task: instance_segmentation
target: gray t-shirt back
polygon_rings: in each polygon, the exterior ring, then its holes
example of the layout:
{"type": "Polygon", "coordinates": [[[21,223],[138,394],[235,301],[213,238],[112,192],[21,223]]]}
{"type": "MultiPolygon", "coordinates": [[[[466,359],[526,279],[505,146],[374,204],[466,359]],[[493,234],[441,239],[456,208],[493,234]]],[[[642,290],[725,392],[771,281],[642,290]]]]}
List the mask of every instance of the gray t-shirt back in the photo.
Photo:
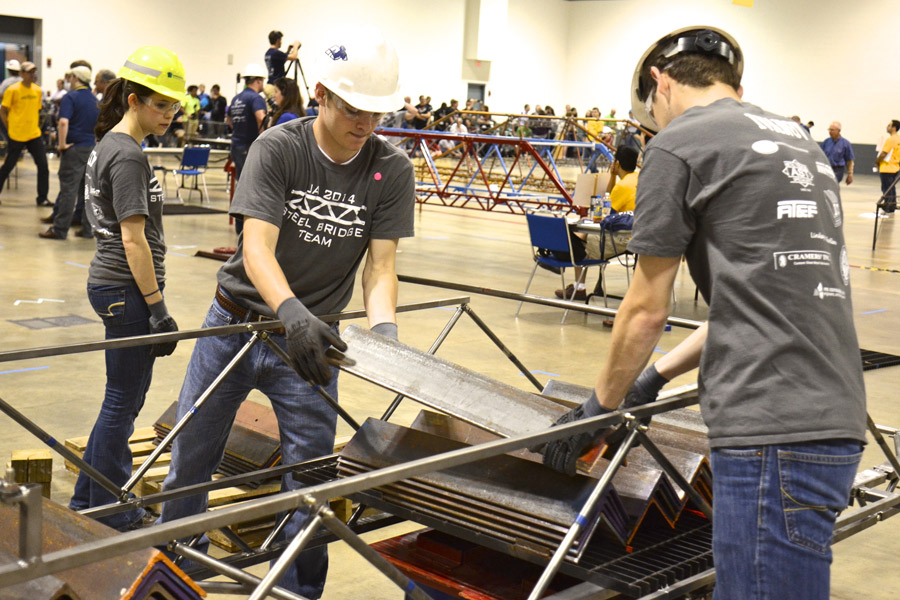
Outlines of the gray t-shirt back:
{"type": "MultiPolygon", "coordinates": [[[[339,165],[330,161],[317,146],[313,131],[314,116],[294,120],[265,131],[251,146],[230,210],[232,214],[263,220],[280,228],[275,255],[295,296],[316,315],[340,312],[351,299],[356,271],[364,256],[370,239],[395,239],[414,235],[414,174],[412,164],[402,152],[376,136],[372,136],[349,164],[339,165]]],[[[243,263],[243,241],[241,237],[236,252],[218,272],[218,283],[241,305],[268,316],[273,314],[249,279],[243,263]]]]}
{"type": "Polygon", "coordinates": [[[159,282],[165,281],[164,259],[166,251],[162,221],[164,193],[139,144],[130,135],[109,131],[95,147],[88,160],[85,176],[86,212],[97,241],[97,250],[90,266],[88,283],[116,285],[133,281],[133,276],[127,261],[122,240],[120,221],[134,215],[144,215],[146,219],[144,232],[152,254],[156,277],[159,282]]]}
{"type": "Polygon", "coordinates": [[[724,98],[706,107],[693,107],[674,120],[648,144],[637,190],[634,235],[628,249],[638,254],[665,257],[686,256],[690,271],[709,306],[709,333],[700,364],[701,407],[713,447],[747,446],[846,438],[865,441],[866,411],[859,347],[853,322],[848,255],[842,231],[843,218],[839,188],[826,156],[800,125],[750,104],[724,98]]]}

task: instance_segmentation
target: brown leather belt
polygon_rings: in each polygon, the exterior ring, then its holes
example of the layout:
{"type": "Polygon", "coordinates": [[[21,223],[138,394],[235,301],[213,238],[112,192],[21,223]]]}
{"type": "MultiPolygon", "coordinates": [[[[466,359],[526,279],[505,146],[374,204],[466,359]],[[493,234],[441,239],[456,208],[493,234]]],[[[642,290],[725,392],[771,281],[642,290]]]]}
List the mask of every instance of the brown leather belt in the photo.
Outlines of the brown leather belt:
{"type": "MultiPolygon", "coordinates": [[[[215,299],[220,305],[240,322],[259,322],[276,320],[272,318],[242,306],[233,301],[222,291],[221,287],[217,286],[215,293],[215,299]]],[[[278,328],[280,329],[270,330],[271,333],[278,334],[284,334],[284,328],[278,328]]]]}

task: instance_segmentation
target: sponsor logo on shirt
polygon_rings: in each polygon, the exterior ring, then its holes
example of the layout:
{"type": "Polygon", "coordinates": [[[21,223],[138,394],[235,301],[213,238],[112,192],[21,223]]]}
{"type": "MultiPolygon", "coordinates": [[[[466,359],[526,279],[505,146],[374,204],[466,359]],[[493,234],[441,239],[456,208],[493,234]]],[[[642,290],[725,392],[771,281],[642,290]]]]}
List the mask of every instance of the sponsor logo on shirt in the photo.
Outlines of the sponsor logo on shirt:
{"type": "Polygon", "coordinates": [[[825,190],[824,195],[828,201],[826,204],[832,217],[835,228],[842,226],[842,213],[840,200],[838,194],[831,190],[825,190]]]}
{"type": "Polygon", "coordinates": [[[784,169],[781,171],[790,179],[792,184],[799,184],[805,192],[810,187],[814,185],[813,181],[814,177],[811,171],[802,163],[796,160],[784,161],[784,169]]]}
{"type": "Polygon", "coordinates": [[[816,161],[816,168],[818,173],[823,174],[827,176],[836,181],[836,177],[833,170],[830,165],[822,162],[816,161]]]}
{"type": "Polygon", "coordinates": [[[810,139],[808,134],[804,128],[799,124],[790,120],[772,119],[747,113],[743,115],[751,120],[761,129],[800,139],[806,140],[810,139]]]}
{"type": "Polygon", "coordinates": [[[777,202],[777,219],[780,220],[783,218],[795,219],[799,218],[804,219],[814,218],[817,214],[817,205],[815,201],[809,200],[783,200],[777,202]]]}
{"type": "Polygon", "coordinates": [[[751,149],[759,154],[768,155],[776,153],[779,149],[780,146],[784,146],[796,151],[805,153],[809,153],[809,150],[788,144],[784,142],[780,142],[764,139],[766,140],[758,140],[751,145],[751,149]]]}
{"type": "Polygon", "coordinates": [[[830,245],[837,245],[837,241],[833,238],[832,238],[821,232],[810,232],[810,239],[816,239],[824,241],[830,245]]]}
{"type": "Polygon", "coordinates": [[[821,282],[820,282],[813,291],[813,296],[820,299],[831,298],[846,299],[846,293],[843,289],[824,286],[821,282]]]}
{"type": "Polygon", "coordinates": [[[364,238],[366,222],[359,213],[366,211],[366,205],[355,205],[355,194],[348,194],[330,189],[320,190],[319,186],[312,184],[307,191],[292,190],[293,198],[285,205],[284,218],[296,224],[299,230],[299,237],[304,241],[330,247],[335,238],[364,238]]]}
{"type": "Polygon", "coordinates": [[[840,257],[840,267],[841,275],[844,285],[848,286],[850,282],[850,269],[848,253],[846,246],[843,246],[841,250],[840,257]]]}
{"type": "Polygon", "coordinates": [[[830,266],[832,261],[830,252],[815,250],[792,250],[788,251],[774,252],[773,254],[775,265],[775,270],[796,266],[830,266]]]}

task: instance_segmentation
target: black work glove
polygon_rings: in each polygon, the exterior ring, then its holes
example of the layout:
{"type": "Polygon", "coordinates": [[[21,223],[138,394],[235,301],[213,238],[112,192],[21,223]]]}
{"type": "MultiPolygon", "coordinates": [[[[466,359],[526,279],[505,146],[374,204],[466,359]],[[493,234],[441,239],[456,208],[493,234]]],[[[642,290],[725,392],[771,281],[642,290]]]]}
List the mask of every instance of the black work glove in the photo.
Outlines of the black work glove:
{"type": "Polygon", "coordinates": [[[287,351],[301,377],[312,384],[325,386],[331,380],[331,371],[325,356],[325,350],[330,344],[342,352],[347,350],[347,344],[325,323],[313,315],[296,296],[283,301],[277,310],[277,315],[284,325],[287,344],[287,351]]]}
{"type": "MultiPolygon", "coordinates": [[[[669,380],[660,375],[654,364],[642,371],[628,392],[620,407],[625,410],[638,407],[646,404],[655,401],[661,389],[669,380]]],[[[644,425],[648,425],[652,417],[646,417],[639,421],[644,425]]]]}
{"type": "MultiPolygon", "coordinates": [[[[540,447],[533,448],[532,451],[540,452],[543,456],[543,464],[555,470],[570,476],[576,475],[576,462],[589,448],[596,445],[605,440],[609,447],[619,443],[623,437],[624,430],[620,427],[604,427],[597,431],[576,434],[549,442],[540,447]]],[[[555,422],[553,426],[565,424],[592,417],[608,414],[614,411],[601,406],[594,391],[588,401],[564,414],[555,422]]]]}
{"type": "Polygon", "coordinates": [[[389,322],[383,322],[371,327],[371,331],[375,333],[392,339],[398,342],[398,328],[397,324],[389,322]]]}
{"type": "MultiPolygon", "coordinates": [[[[148,305],[151,315],[149,320],[150,334],[178,332],[178,327],[175,321],[168,312],[164,300],[148,305]]],[[[174,341],[173,342],[161,343],[155,344],[151,346],[151,357],[162,357],[172,355],[178,342],[174,341]]]]}

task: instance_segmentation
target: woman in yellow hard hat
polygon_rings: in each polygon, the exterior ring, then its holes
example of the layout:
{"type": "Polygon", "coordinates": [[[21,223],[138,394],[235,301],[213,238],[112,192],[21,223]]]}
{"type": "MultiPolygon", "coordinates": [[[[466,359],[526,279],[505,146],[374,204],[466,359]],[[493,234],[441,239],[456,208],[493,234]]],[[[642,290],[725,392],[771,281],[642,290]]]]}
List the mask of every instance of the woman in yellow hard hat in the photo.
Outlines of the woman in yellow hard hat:
{"type": "MultiPolygon", "coordinates": [[[[87,291],[90,302],[105,325],[106,339],[177,331],[177,325],[167,310],[163,295],[165,277],[164,258],[166,252],[162,221],[164,194],[140,145],[147,135],[165,133],[185,93],[184,66],[172,51],[156,46],[144,46],[132,54],[118,71],[118,77],[107,87],[95,132],[99,141],[88,161],[85,177],[88,204],[86,211],[98,246],[90,266],[87,291]]],[[[105,397],[84,454],[84,460],[118,486],[124,485],[132,473],[132,457],[127,443],[149,387],[155,358],[173,353],[176,342],[107,350],[105,355],[107,375],[105,397]]],[[[114,495],[81,472],[69,507],[79,510],[115,502],[114,495]]],[[[140,527],[148,518],[142,508],[97,519],[121,531],[140,527]]]]}

